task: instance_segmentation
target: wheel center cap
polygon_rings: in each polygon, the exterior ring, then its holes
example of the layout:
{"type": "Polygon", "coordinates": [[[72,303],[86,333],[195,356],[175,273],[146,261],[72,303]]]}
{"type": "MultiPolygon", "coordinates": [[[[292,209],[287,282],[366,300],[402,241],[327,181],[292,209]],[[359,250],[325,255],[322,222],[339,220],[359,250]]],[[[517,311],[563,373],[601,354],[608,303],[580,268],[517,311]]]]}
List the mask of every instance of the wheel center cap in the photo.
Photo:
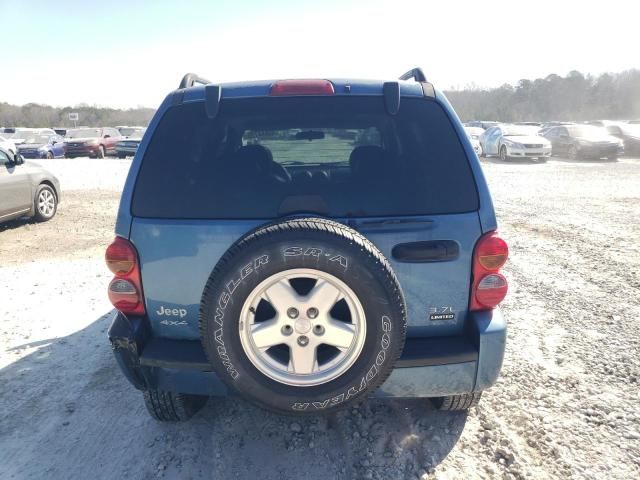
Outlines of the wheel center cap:
{"type": "Polygon", "coordinates": [[[305,318],[298,318],[295,322],[294,326],[295,330],[298,334],[304,334],[308,333],[311,329],[311,322],[309,319],[305,318]]]}

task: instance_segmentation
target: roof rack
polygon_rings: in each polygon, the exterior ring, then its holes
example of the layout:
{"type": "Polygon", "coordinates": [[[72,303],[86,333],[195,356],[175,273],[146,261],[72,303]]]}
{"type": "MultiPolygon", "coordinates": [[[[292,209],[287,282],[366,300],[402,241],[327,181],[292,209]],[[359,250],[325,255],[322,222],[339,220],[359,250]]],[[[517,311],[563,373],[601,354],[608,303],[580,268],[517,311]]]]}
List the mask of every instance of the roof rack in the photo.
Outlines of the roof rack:
{"type": "Polygon", "coordinates": [[[421,85],[423,92],[423,96],[428,97],[435,98],[435,90],[432,84],[428,82],[425,75],[421,68],[417,67],[410,70],[404,74],[399,77],[399,80],[409,80],[413,79],[421,85]]]}
{"type": "Polygon", "coordinates": [[[204,85],[210,84],[211,82],[193,73],[187,73],[182,79],[179,85],[178,89],[182,89],[192,87],[196,83],[204,85]]]}
{"type": "Polygon", "coordinates": [[[399,77],[399,80],[408,80],[412,79],[420,83],[427,81],[424,73],[421,68],[417,67],[410,70],[399,77]]]}

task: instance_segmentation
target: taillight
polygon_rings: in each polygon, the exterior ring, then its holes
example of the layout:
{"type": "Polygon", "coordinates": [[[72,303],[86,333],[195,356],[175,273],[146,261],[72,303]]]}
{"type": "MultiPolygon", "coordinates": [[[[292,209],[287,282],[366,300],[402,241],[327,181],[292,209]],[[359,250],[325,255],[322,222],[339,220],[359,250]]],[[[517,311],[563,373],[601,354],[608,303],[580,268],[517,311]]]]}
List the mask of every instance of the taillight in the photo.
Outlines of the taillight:
{"type": "Polygon", "coordinates": [[[288,96],[311,95],[332,95],[335,93],[333,84],[327,80],[280,80],[271,85],[270,96],[288,96]]]}
{"type": "Polygon", "coordinates": [[[141,315],[145,314],[144,299],[142,290],[140,270],[137,252],[132,243],[121,237],[116,237],[114,241],[106,250],[105,259],[108,267],[116,277],[109,283],[108,292],[109,298],[116,309],[126,314],[141,315]]]}
{"type": "Polygon", "coordinates": [[[125,275],[131,272],[136,263],[136,255],[135,248],[126,240],[120,237],[116,237],[114,241],[107,249],[105,255],[105,259],[108,267],[114,275],[125,275]]]}
{"type": "Polygon", "coordinates": [[[474,311],[494,309],[505,297],[508,290],[508,285],[505,277],[499,271],[508,258],[508,247],[505,241],[494,232],[490,232],[480,238],[475,247],[473,261],[473,280],[471,293],[470,310],[474,311]]]}

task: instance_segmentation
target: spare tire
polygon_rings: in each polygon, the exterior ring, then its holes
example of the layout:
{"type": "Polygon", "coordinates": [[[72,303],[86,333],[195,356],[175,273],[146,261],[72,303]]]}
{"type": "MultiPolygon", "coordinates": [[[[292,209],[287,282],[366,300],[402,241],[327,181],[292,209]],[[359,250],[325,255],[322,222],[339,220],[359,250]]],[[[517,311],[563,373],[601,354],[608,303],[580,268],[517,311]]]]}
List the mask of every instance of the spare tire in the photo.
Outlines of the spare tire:
{"type": "Polygon", "coordinates": [[[387,260],[371,242],[354,230],[337,222],[316,218],[288,220],[258,228],[234,244],[217,263],[205,287],[200,308],[200,332],[203,345],[213,369],[230,388],[249,400],[269,409],[286,413],[315,413],[339,408],[366,397],[388,377],[403,349],[406,333],[406,308],[401,288],[387,260]]]}

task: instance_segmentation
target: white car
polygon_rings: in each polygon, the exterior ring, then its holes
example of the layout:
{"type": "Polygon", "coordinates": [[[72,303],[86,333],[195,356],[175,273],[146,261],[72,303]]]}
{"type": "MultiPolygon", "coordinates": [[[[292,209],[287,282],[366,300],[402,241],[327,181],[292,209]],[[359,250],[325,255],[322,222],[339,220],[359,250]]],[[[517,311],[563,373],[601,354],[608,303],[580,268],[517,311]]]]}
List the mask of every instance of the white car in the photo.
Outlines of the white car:
{"type": "Polygon", "coordinates": [[[488,128],[479,138],[483,156],[499,156],[501,160],[506,161],[510,159],[525,158],[542,160],[546,161],[551,155],[552,150],[551,143],[545,138],[537,134],[538,128],[527,126],[507,124],[504,124],[488,128]]]}
{"type": "Polygon", "coordinates": [[[17,153],[17,149],[15,143],[9,139],[3,136],[0,136],[0,147],[3,148],[13,154],[17,153]]]}
{"type": "Polygon", "coordinates": [[[473,127],[465,126],[464,128],[466,133],[470,140],[474,150],[477,155],[480,156],[482,155],[482,151],[481,146],[479,140],[480,136],[484,133],[484,129],[480,127],[473,127]]]}
{"type": "Polygon", "coordinates": [[[49,128],[5,128],[3,133],[0,134],[10,140],[16,145],[23,143],[26,139],[38,135],[56,135],[55,131],[49,128]]]}

